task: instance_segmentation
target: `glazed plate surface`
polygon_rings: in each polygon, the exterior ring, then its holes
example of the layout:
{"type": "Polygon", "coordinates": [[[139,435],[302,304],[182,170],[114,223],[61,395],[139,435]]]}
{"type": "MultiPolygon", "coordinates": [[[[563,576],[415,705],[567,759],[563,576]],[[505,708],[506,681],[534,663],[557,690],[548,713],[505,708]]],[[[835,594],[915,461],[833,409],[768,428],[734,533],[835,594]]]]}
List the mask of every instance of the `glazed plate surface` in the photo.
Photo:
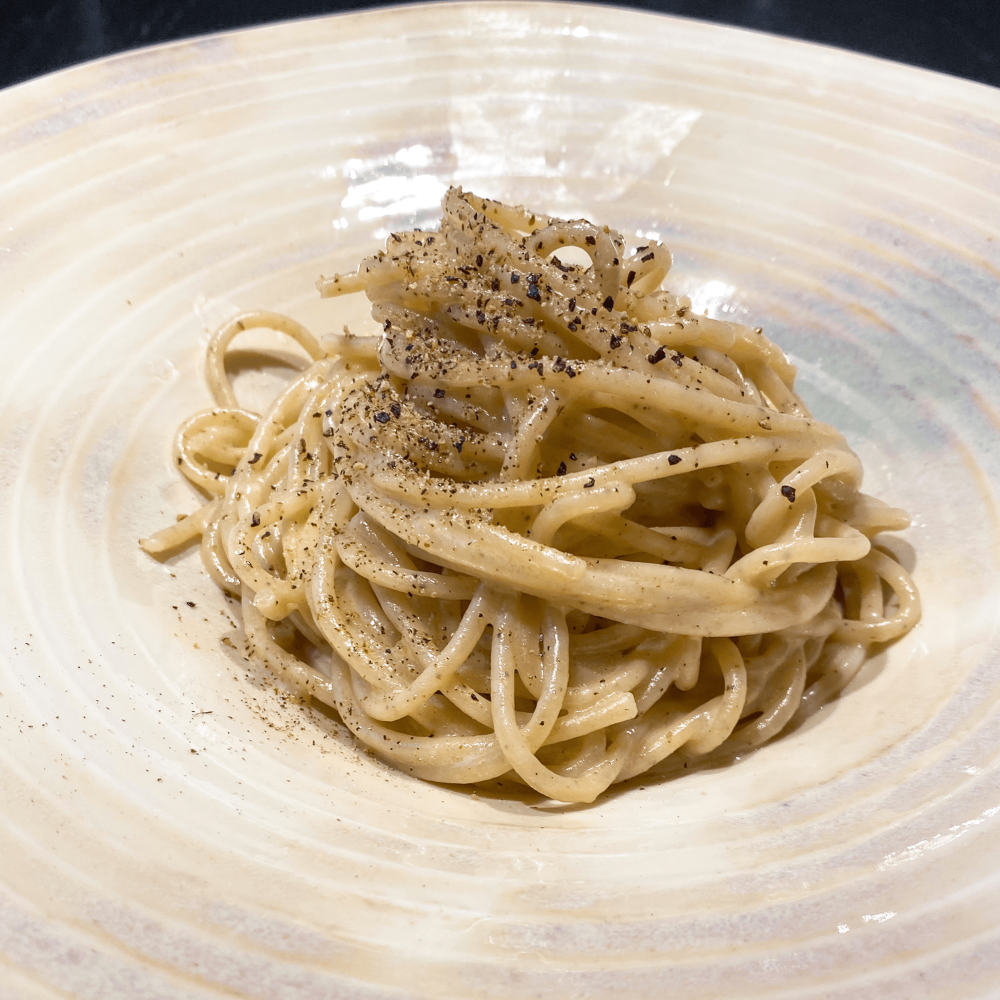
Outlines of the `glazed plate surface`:
{"type": "MultiPolygon", "coordinates": [[[[0,997],[207,1000],[611,998],[968,998],[1000,995],[1000,226],[1000,91],[904,67],[767,36],[595,5],[472,2],[382,10],[196,39],[80,66],[0,94],[0,997]],[[448,183],[564,216],[585,216],[673,248],[672,286],[711,314],[762,326],[799,364],[801,391],[818,415],[842,427],[866,466],[866,490],[912,512],[915,524],[893,545],[913,571],[925,604],[921,626],[867,665],[845,694],[796,731],[726,766],[669,771],[625,784],[587,808],[459,790],[410,780],[360,751],[337,721],[293,702],[243,656],[237,620],[191,550],[163,563],[144,556],[136,541],[197,504],[170,466],[170,439],[181,418],[209,403],[201,362],[208,333],[239,308],[284,310],[320,333],[367,329],[363,303],[319,301],[313,281],[377,249],[392,229],[431,225],[448,183]]],[[[284,373],[277,363],[238,382],[250,402],[271,392],[284,373]]]]}

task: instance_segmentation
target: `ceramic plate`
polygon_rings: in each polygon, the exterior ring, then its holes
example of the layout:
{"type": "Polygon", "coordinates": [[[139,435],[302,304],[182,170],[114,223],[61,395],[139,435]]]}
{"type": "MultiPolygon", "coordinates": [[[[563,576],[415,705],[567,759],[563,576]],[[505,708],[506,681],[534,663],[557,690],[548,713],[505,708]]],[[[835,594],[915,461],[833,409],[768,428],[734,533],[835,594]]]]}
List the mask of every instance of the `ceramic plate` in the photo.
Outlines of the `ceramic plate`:
{"type": "MultiPolygon", "coordinates": [[[[1000,91],[795,41],[606,7],[476,2],[381,10],[197,39],[76,67],[0,93],[0,531],[0,996],[23,998],[326,1000],[588,998],[968,998],[1000,995],[1000,514],[1000,91]],[[170,467],[169,440],[181,417],[209,402],[200,364],[208,332],[238,308],[285,310],[321,333],[365,325],[364,307],[317,299],[314,277],[353,266],[394,228],[431,225],[449,182],[564,216],[584,215],[674,248],[672,285],[709,313],[762,325],[799,363],[802,392],[820,416],[841,426],[867,466],[867,489],[915,515],[896,551],[913,568],[926,608],[921,626],[868,664],[847,692],[798,730],[732,763],[635,780],[585,808],[457,790],[408,779],[361,752],[336,720],[296,703],[242,655],[238,620],[189,552],[163,563],[142,555],[136,540],[197,504],[170,467]]],[[[269,392],[284,372],[277,362],[240,383],[249,397],[269,392]]]]}

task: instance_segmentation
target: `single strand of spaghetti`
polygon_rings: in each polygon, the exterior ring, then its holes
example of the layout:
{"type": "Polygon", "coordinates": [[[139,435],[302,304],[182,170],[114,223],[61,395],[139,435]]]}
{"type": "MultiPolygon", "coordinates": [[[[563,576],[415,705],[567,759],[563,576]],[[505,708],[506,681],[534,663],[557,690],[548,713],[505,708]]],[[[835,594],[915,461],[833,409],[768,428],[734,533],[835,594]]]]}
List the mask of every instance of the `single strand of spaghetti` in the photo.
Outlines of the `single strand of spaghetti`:
{"type": "Polygon", "coordinates": [[[533,699],[541,698],[544,686],[544,658],[539,651],[539,637],[543,635],[544,628],[541,608],[542,602],[523,594],[517,594],[515,613],[512,617],[514,650],[514,664],[521,682],[533,699]]]}
{"type": "Polygon", "coordinates": [[[857,563],[851,567],[857,578],[860,588],[861,596],[858,619],[862,621],[880,621],[884,619],[884,603],[881,580],[878,574],[863,563],[857,563]]]}
{"type": "Polygon", "coordinates": [[[321,277],[316,281],[316,286],[322,298],[332,297],[349,294],[366,290],[366,284],[364,276],[358,273],[339,273],[328,277],[321,277]]]}
{"type": "Polygon", "coordinates": [[[631,506],[637,497],[631,486],[619,482],[611,481],[596,487],[575,492],[564,492],[554,499],[539,512],[527,534],[539,544],[550,545],[560,527],[567,522],[587,516],[600,517],[609,514],[617,514],[631,506]]]}
{"type": "Polygon", "coordinates": [[[239,407],[238,401],[225,368],[225,355],[232,340],[242,332],[255,328],[268,328],[285,334],[297,342],[314,362],[323,357],[324,352],[312,334],[304,327],[287,316],[262,310],[240,314],[221,327],[210,339],[206,354],[206,375],[210,390],[218,405],[226,407],[239,407]]]}
{"type": "Polygon", "coordinates": [[[144,551],[152,555],[160,554],[179,547],[204,533],[207,524],[216,517],[220,507],[220,499],[217,498],[203,505],[196,511],[173,524],[139,540],[140,545],[144,551]]]}
{"type": "Polygon", "coordinates": [[[440,692],[446,698],[457,708],[475,722],[489,732],[493,730],[492,717],[492,712],[488,701],[481,697],[474,688],[456,680],[441,687],[440,692]]]}
{"type": "Polygon", "coordinates": [[[562,409],[558,394],[552,389],[540,396],[519,422],[504,457],[500,475],[501,481],[519,480],[527,476],[536,458],[538,447],[538,441],[547,431],[562,409]]]}
{"type": "Polygon", "coordinates": [[[230,519],[228,514],[222,512],[227,508],[220,508],[220,515],[207,523],[201,539],[200,554],[203,565],[215,583],[223,590],[238,596],[242,593],[242,583],[231,567],[222,542],[223,531],[228,525],[230,519]]]}
{"type": "Polygon", "coordinates": [[[737,561],[725,572],[728,578],[754,584],[762,582],[769,583],[793,563],[824,563],[851,562],[863,558],[870,550],[870,541],[859,532],[855,532],[849,537],[803,538],[786,540],[761,546],[737,561]]]}
{"type": "Polygon", "coordinates": [[[323,345],[328,355],[335,356],[347,361],[369,361],[373,366],[377,364],[377,349],[380,336],[363,336],[350,334],[345,327],[345,334],[328,334],[324,336],[323,345]]]}

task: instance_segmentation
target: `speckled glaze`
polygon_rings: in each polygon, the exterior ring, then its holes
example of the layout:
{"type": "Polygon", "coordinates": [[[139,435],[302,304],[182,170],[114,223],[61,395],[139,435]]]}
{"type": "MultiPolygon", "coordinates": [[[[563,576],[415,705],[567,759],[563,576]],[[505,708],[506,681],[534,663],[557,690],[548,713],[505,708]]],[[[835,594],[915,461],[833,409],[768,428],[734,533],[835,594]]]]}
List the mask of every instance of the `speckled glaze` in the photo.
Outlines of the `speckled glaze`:
{"type": "MultiPolygon", "coordinates": [[[[362,13],[205,38],[89,64],[0,93],[0,989],[6,998],[353,1000],[521,1000],[525,998],[964,998],[1000,996],[1000,237],[1000,92],[909,68],[766,36],[598,6],[478,2],[362,13]],[[918,629],[870,662],[845,695],[796,731],[739,760],[645,776],[582,808],[441,787],[406,778],[360,752],[336,720],[290,702],[242,654],[231,608],[202,573],[193,551],[161,564],[141,554],[135,540],[196,504],[169,465],[169,439],[181,417],[208,403],[200,362],[208,331],[238,308],[283,309],[320,332],[365,325],[363,304],[319,302],[314,277],[351,266],[396,227],[431,224],[442,189],[455,180],[478,192],[660,238],[674,249],[673,286],[712,313],[761,324],[800,364],[802,392],[819,415],[843,427],[867,466],[867,489],[913,512],[915,526],[893,545],[915,572],[926,611],[918,629]]],[[[281,371],[240,376],[245,399],[269,393],[281,371]]]]}

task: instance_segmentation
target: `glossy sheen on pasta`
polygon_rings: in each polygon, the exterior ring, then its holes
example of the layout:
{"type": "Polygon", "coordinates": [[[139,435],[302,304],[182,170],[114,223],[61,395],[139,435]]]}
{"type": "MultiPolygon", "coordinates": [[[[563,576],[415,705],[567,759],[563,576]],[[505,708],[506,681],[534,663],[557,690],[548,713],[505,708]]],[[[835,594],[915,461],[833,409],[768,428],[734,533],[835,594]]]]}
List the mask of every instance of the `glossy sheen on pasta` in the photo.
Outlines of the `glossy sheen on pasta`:
{"type": "Polygon", "coordinates": [[[702,755],[726,741],[735,749],[757,746],[837,693],[857,673],[872,645],[902,636],[919,618],[919,599],[907,572],[871,538],[908,525],[907,515],[860,493],[860,463],[836,429],[813,418],[794,390],[794,368],[760,330],[694,315],[687,300],[660,289],[672,259],[659,243],[631,248],[609,227],[547,218],[451,189],[444,198],[440,231],[397,233],[353,274],[319,280],[323,296],[365,291],[382,336],[318,340],[292,319],[260,311],[230,321],[210,342],[206,369],[216,405],[183,423],[173,447],[177,467],[211,499],[195,514],[142,542],[149,553],[167,552],[199,536],[205,567],[220,586],[240,597],[249,651],[302,693],[332,705],[360,742],[400,769],[432,781],[470,784],[508,775],[555,799],[589,803],[608,786],[643,772],[675,751],[702,755]],[[260,415],[240,408],[225,370],[226,349],[240,331],[262,326],[293,337],[315,362],[260,415]]]}

